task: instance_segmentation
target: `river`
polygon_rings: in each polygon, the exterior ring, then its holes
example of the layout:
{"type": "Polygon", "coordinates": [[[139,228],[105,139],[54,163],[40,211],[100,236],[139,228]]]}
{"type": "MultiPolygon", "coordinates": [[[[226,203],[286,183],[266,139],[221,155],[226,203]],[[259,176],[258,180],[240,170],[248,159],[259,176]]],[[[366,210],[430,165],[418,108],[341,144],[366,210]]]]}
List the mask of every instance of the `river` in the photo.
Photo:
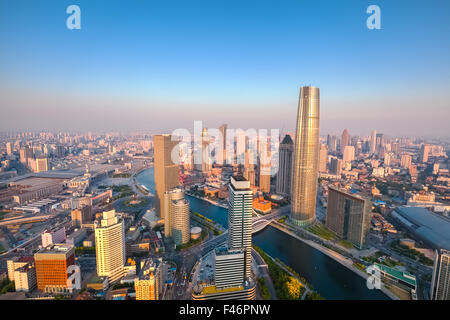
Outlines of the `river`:
{"type": "MultiPolygon", "coordinates": [[[[366,280],[361,277],[315,248],[311,247],[300,240],[296,239],[273,227],[269,226],[262,231],[254,235],[252,239],[254,244],[260,247],[272,257],[278,258],[286,264],[290,266],[299,274],[303,277],[327,300],[389,300],[389,298],[379,290],[369,290],[366,285],[366,280]]],[[[227,209],[213,205],[206,201],[187,196],[190,203],[191,210],[199,213],[219,223],[225,227],[228,227],[228,216],[227,209]]],[[[154,194],[154,169],[150,168],[140,173],[137,177],[138,183],[144,185],[154,194]]]]}

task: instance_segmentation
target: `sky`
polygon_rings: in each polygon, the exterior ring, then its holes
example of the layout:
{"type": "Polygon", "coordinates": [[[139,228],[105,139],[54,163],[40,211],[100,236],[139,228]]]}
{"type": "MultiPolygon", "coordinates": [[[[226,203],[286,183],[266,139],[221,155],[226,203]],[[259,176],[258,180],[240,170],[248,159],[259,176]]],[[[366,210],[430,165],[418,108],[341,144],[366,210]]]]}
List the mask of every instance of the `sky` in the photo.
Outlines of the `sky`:
{"type": "Polygon", "coordinates": [[[370,0],[315,1],[261,0],[83,0],[0,0],[0,131],[23,130],[71,130],[75,131],[102,130],[169,132],[177,128],[193,129],[193,120],[202,120],[206,127],[217,127],[224,122],[233,128],[277,128],[283,132],[294,130],[300,86],[307,85],[319,86],[321,94],[321,134],[333,133],[340,134],[346,127],[350,134],[369,135],[372,128],[389,135],[450,136],[450,1],[446,0],[370,0]],[[81,30],[68,30],[66,8],[74,3],[81,8],[81,30]],[[369,30],[366,25],[368,5],[377,4],[381,10],[381,30],[369,30]]]}

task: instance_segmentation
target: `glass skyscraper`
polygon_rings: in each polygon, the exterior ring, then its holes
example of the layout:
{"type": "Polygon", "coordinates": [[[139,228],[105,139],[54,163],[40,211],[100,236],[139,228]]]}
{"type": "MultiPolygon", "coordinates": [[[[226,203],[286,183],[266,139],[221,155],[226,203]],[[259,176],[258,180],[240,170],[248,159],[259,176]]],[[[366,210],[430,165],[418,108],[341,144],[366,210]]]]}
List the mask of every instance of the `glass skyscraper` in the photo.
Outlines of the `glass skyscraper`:
{"type": "Polygon", "coordinates": [[[316,194],[317,190],[318,168],[319,144],[319,128],[320,96],[319,88],[308,86],[300,88],[300,93],[296,129],[296,135],[293,159],[292,181],[291,196],[292,200],[291,207],[291,221],[295,224],[301,226],[307,225],[311,223],[315,220],[316,194]]]}

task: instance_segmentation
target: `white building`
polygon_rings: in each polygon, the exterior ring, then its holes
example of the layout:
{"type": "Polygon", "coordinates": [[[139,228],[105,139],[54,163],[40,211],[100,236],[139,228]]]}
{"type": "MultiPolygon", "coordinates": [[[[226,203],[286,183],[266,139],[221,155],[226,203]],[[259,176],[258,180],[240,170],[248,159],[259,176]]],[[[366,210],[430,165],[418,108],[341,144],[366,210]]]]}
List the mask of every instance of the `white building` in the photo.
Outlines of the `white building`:
{"type": "Polygon", "coordinates": [[[245,267],[245,251],[241,250],[228,250],[224,247],[218,248],[214,251],[215,257],[215,285],[217,289],[221,289],[242,286],[244,282],[245,267]]]}
{"type": "Polygon", "coordinates": [[[165,212],[164,215],[165,219],[164,223],[165,237],[172,237],[176,245],[181,245],[189,242],[190,236],[190,210],[189,203],[184,196],[184,191],[180,188],[176,188],[164,193],[164,208],[165,212]]]}
{"type": "Polygon", "coordinates": [[[251,262],[252,240],[252,207],[253,193],[250,187],[250,182],[241,176],[232,176],[229,188],[229,196],[228,213],[229,225],[228,248],[231,250],[245,250],[245,278],[250,277],[251,273],[251,262]]]}
{"type": "Polygon", "coordinates": [[[125,242],[124,223],[119,218],[114,210],[103,212],[103,217],[100,222],[96,221],[94,226],[95,234],[95,240],[97,264],[97,273],[99,277],[103,276],[108,277],[110,283],[114,282],[124,275],[124,268],[126,259],[125,242]]]}
{"type": "Polygon", "coordinates": [[[59,244],[63,243],[66,239],[66,232],[65,227],[63,227],[55,231],[50,231],[46,230],[41,236],[42,243],[42,247],[46,247],[53,244],[59,244]]]}
{"type": "Polygon", "coordinates": [[[440,252],[436,252],[436,256],[431,286],[431,300],[450,300],[450,251],[445,250],[441,248],[440,252]]]}

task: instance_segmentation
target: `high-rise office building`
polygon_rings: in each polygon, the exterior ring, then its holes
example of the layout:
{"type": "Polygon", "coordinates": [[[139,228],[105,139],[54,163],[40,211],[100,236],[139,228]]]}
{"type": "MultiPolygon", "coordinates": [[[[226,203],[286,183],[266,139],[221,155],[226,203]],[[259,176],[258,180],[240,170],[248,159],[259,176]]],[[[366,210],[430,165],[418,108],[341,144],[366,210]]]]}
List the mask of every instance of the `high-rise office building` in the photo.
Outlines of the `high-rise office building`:
{"type": "Polygon", "coordinates": [[[328,150],[328,149],[327,145],[321,145],[319,153],[319,172],[324,173],[328,172],[327,171],[328,150]]]}
{"type": "Polygon", "coordinates": [[[222,146],[223,150],[222,163],[223,165],[226,164],[226,136],[227,124],[222,124],[219,128],[220,133],[221,131],[222,137],[222,146]]]}
{"type": "Polygon", "coordinates": [[[19,152],[20,154],[20,159],[21,163],[25,164],[25,166],[28,162],[28,158],[29,159],[33,157],[33,151],[30,147],[26,146],[22,148],[21,148],[19,152]]]}
{"type": "Polygon", "coordinates": [[[343,239],[352,243],[358,248],[363,248],[370,228],[371,214],[371,204],[369,200],[357,195],[351,194],[337,188],[330,186],[328,192],[328,200],[326,220],[326,226],[343,239]]]}
{"type": "Polygon", "coordinates": [[[180,188],[176,188],[165,192],[164,197],[165,218],[164,227],[166,237],[172,237],[175,244],[177,245],[181,245],[189,242],[190,236],[190,211],[189,202],[185,198],[184,191],[180,188]]]}
{"type": "Polygon", "coordinates": [[[412,159],[411,155],[405,154],[404,153],[401,157],[401,166],[408,169],[410,168],[412,163],[412,159]]]}
{"type": "Polygon", "coordinates": [[[164,216],[164,193],[169,190],[173,189],[179,185],[179,166],[172,161],[171,155],[173,148],[177,145],[178,141],[172,141],[171,135],[154,135],[154,157],[155,179],[155,188],[156,196],[155,209],[162,219],[164,216]]]}
{"type": "Polygon", "coordinates": [[[260,166],[259,179],[259,187],[261,192],[266,193],[270,193],[270,189],[271,173],[270,175],[271,169],[270,164],[266,164],[266,165],[261,164],[260,166]]]}
{"type": "Polygon", "coordinates": [[[427,144],[423,144],[421,147],[420,154],[420,161],[421,163],[425,163],[428,162],[428,159],[431,147],[427,144]]]}
{"type": "Polygon", "coordinates": [[[354,160],[355,158],[355,151],[354,146],[353,146],[348,145],[344,147],[343,152],[343,163],[345,164],[354,160]]]}
{"type": "Polygon", "coordinates": [[[73,245],[61,244],[56,244],[42,249],[34,255],[37,284],[37,289],[43,292],[52,293],[59,293],[68,292],[70,289],[68,285],[68,267],[75,264],[75,251],[73,245]]]}
{"type": "Polygon", "coordinates": [[[344,151],[345,147],[350,145],[350,136],[347,130],[348,129],[344,129],[344,130],[341,136],[341,141],[340,148],[341,154],[344,151]]]}
{"type": "Polygon", "coordinates": [[[254,151],[251,149],[247,149],[245,152],[245,157],[244,172],[243,174],[245,178],[249,181],[251,186],[255,186],[255,172],[254,165],[256,161],[255,162],[254,155],[254,151]]]}
{"type": "Polygon", "coordinates": [[[201,171],[205,174],[209,173],[211,171],[212,167],[212,158],[210,153],[211,151],[209,150],[211,142],[211,137],[209,133],[207,128],[203,128],[202,135],[202,158],[201,171]]]}
{"type": "Polygon", "coordinates": [[[6,149],[7,155],[11,155],[12,153],[12,144],[11,142],[7,142],[6,145],[6,149]]]}
{"type": "Polygon", "coordinates": [[[54,153],[56,157],[60,158],[64,157],[65,153],[65,147],[62,145],[57,145],[55,148],[55,149],[54,153]]]}
{"type": "Polygon", "coordinates": [[[251,273],[251,262],[252,240],[252,209],[253,193],[250,187],[250,182],[241,176],[232,176],[229,187],[228,220],[229,218],[228,237],[228,249],[233,250],[243,250],[245,253],[245,278],[250,277],[251,273]]]}
{"type": "Polygon", "coordinates": [[[400,151],[399,144],[398,142],[394,142],[393,144],[392,142],[391,151],[396,155],[398,155],[400,151]]]}
{"type": "Polygon", "coordinates": [[[431,300],[450,300],[450,251],[442,249],[436,252],[436,254],[433,273],[431,287],[431,300]]]}
{"type": "Polygon", "coordinates": [[[377,138],[377,134],[376,130],[373,130],[371,134],[370,145],[370,152],[371,154],[375,154],[376,150],[377,138]]]}
{"type": "Polygon", "coordinates": [[[108,277],[109,283],[112,283],[116,281],[124,275],[124,268],[126,259],[125,244],[124,223],[118,216],[114,209],[103,213],[102,220],[94,222],[95,241],[97,265],[97,274],[101,277],[108,277]]]}
{"type": "Polygon", "coordinates": [[[329,152],[333,152],[332,153],[336,152],[337,147],[337,143],[336,136],[334,135],[330,135],[330,133],[327,137],[327,144],[329,152]]]}
{"type": "Polygon", "coordinates": [[[289,195],[291,190],[292,172],[293,157],[294,144],[290,136],[286,135],[283,139],[279,146],[279,163],[277,176],[276,183],[276,193],[280,194],[289,195]]]}
{"type": "Polygon", "coordinates": [[[319,131],[320,93],[318,88],[314,87],[302,87],[300,93],[297,119],[295,144],[293,158],[293,177],[291,195],[291,217],[292,222],[300,226],[309,224],[315,220],[316,197],[318,180],[319,131]]]}

